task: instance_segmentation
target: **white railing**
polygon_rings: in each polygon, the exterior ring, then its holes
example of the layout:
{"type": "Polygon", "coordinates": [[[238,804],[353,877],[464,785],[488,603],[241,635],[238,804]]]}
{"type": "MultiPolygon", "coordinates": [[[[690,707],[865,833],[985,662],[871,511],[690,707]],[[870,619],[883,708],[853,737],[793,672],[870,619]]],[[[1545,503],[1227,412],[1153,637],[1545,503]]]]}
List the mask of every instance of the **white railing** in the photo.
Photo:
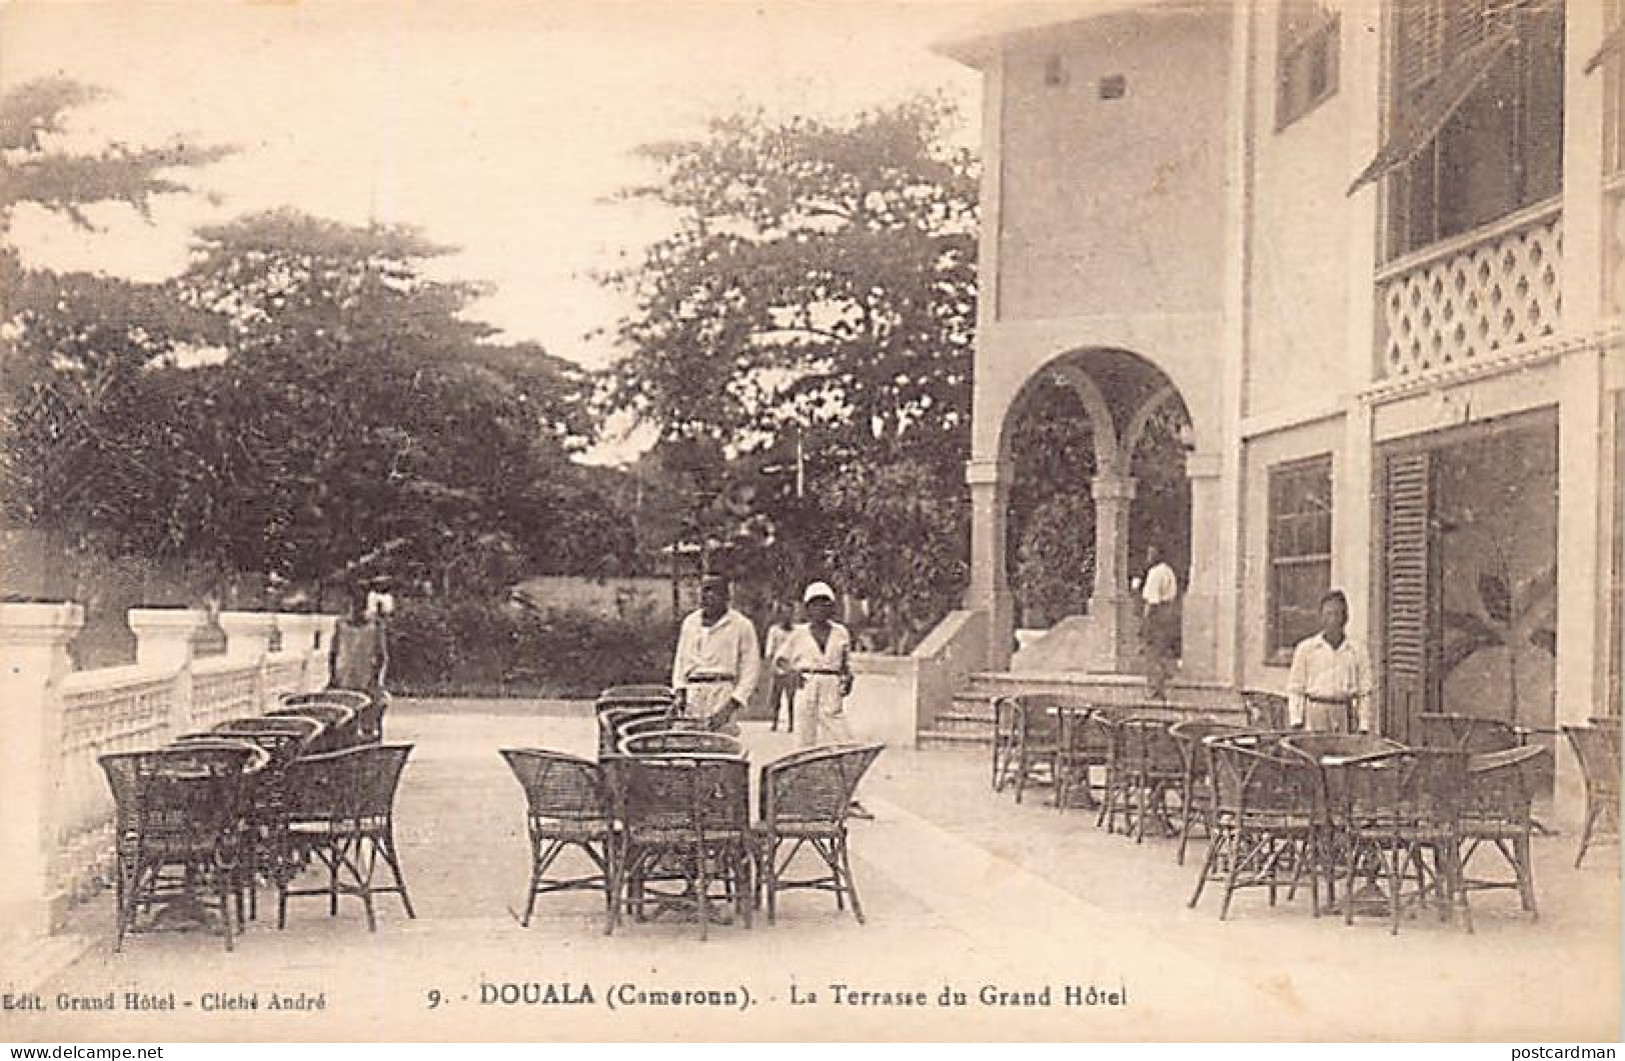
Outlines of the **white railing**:
{"type": "Polygon", "coordinates": [[[284,694],[325,687],[328,645],[335,619],[326,616],[231,613],[221,618],[229,641],[225,656],[194,660],[191,638],[207,619],[205,613],[180,609],[136,609],[128,618],[138,642],[135,665],[74,673],[67,648],[83,621],[82,609],[71,604],[0,604],[0,702],[7,719],[6,739],[0,742],[0,775],[6,783],[6,813],[0,821],[0,897],[0,937],[15,933],[38,935],[60,923],[69,902],[96,887],[111,866],[113,804],[98,757],[111,753],[157,747],[180,734],[209,727],[225,718],[264,713],[284,694]],[[286,650],[268,654],[269,635],[279,627],[286,650]]]}
{"type": "Polygon", "coordinates": [[[1562,229],[1560,203],[1554,199],[1511,215],[1494,224],[1426,248],[1387,265],[1376,276],[1382,327],[1378,376],[1387,379],[1415,377],[1451,369],[1535,343],[1556,334],[1560,326],[1562,229]]]}

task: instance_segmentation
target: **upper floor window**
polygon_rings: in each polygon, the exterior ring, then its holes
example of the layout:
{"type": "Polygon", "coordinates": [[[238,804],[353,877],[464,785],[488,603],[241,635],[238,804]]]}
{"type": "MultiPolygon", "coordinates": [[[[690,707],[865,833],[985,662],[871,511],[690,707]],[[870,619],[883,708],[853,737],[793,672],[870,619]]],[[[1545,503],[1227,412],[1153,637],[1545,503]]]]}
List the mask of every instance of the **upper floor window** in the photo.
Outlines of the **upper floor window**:
{"type": "Polygon", "coordinates": [[[1288,662],[1294,645],[1318,629],[1320,599],[1330,586],[1332,555],[1332,465],[1330,457],[1318,458],[1272,468],[1269,473],[1268,547],[1267,650],[1271,662],[1288,662]]]}
{"type": "Polygon", "coordinates": [[[1558,195],[1562,181],[1564,42],[1564,0],[1396,0],[1392,23],[1392,107],[1387,144],[1362,179],[1390,172],[1388,256],[1397,256],[1490,223],[1509,213],[1558,195]]]}
{"type": "Polygon", "coordinates": [[[1282,130],[1337,92],[1339,72],[1340,16],[1318,0],[1280,0],[1278,41],[1276,128],[1282,130]]]}

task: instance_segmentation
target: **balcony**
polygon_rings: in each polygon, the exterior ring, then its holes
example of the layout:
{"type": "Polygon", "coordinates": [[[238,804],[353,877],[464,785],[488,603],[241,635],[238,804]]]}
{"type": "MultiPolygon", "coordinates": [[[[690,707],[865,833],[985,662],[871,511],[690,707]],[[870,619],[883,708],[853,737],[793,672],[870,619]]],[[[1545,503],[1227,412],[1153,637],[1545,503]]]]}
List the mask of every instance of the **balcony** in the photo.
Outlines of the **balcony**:
{"type": "Polygon", "coordinates": [[[1517,212],[1494,223],[1402,257],[1382,268],[1376,278],[1380,311],[1377,377],[1383,380],[1413,379],[1464,368],[1519,351],[1556,334],[1560,327],[1562,227],[1560,200],[1552,199],[1517,212]]]}

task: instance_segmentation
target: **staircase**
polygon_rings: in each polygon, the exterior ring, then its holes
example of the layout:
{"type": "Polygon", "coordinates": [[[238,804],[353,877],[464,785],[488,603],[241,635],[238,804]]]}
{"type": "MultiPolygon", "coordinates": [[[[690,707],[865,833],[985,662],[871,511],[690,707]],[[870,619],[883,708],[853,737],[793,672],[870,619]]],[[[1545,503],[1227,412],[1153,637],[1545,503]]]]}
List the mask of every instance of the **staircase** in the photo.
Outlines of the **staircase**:
{"type": "MultiPolygon", "coordinates": [[[[1101,705],[1135,705],[1145,702],[1145,680],[1139,675],[1096,674],[1080,672],[975,672],[955,693],[950,708],[938,714],[934,725],[918,732],[918,747],[944,747],[985,746],[991,744],[994,724],[993,701],[996,697],[1032,693],[1058,694],[1101,705]]],[[[1212,681],[1189,679],[1169,682],[1166,705],[1199,716],[1222,719],[1242,717],[1243,710],[1239,696],[1228,684],[1212,681]]]]}

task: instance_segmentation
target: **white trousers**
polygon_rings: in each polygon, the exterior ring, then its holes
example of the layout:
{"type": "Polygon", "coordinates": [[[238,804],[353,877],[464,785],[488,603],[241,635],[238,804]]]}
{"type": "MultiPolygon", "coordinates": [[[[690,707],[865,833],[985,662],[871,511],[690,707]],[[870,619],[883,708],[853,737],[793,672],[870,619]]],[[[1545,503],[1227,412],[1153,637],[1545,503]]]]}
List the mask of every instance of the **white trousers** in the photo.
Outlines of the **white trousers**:
{"type": "Polygon", "coordinates": [[[796,717],[800,735],[800,744],[804,747],[855,742],[844,711],[840,675],[806,674],[802,686],[795,693],[796,717]]]}

